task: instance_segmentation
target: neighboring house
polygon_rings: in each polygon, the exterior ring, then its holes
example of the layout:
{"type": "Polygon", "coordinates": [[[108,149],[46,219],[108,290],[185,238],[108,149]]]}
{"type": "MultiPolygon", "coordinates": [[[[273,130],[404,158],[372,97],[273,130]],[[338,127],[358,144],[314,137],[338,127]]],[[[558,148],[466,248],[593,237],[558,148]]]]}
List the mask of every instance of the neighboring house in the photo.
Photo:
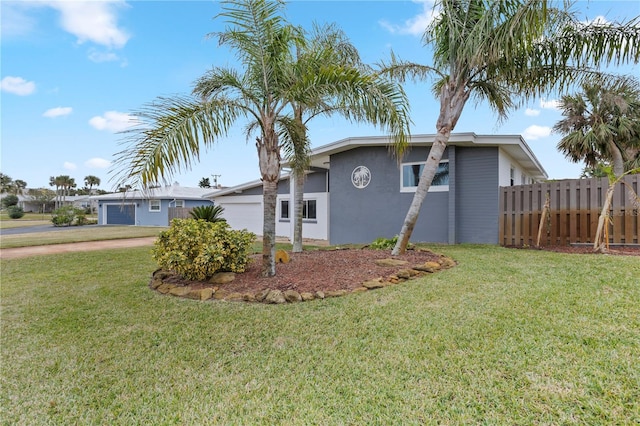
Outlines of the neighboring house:
{"type": "MultiPolygon", "coordinates": [[[[53,201],[46,203],[42,203],[34,201],[33,197],[26,195],[26,189],[24,194],[17,194],[18,200],[18,206],[22,208],[24,212],[43,213],[41,212],[49,213],[53,211],[55,207],[55,205],[53,201]]],[[[10,194],[6,193],[2,193],[0,196],[0,200],[10,194]]]]}
{"type": "MultiPolygon", "coordinates": [[[[409,149],[401,159],[394,158],[389,149],[387,137],[364,137],[348,138],[314,149],[311,153],[311,168],[305,179],[303,238],[326,239],[332,244],[367,243],[379,237],[391,238],[399,233],[415,191],[421,170],[435,135],[412,135],[409,149]]],[[[538,182],[547,179],[547,174],[522,137],[518,135],[477,135],[473,133],[452,134],[435,179],[423,206],[411,239],[415,242],[462,243],[498,243],[499,201],[499,187],[538,182]]],[[[206,195],[216,203],[225,208],[223,215],[232,227],[262,234],[262,186],[260,181],[255,181],[206,195]]],[[[276,235],[293,238],[293,178],[284,174],[278,185],[276,235]]]]}
{"type": "Polygon", "coordinates": [[[210,200],[203,198],[204,194],[211,193],[212,189],[202,188],[183,187],[175,185],[155,188],[144,191],[136,190],[94,196],[90,198],[98,203],[98,225],[110,225],[114,224],[123,225],[154,226],[168,226],[171,218],[170,213],[173,208],[191,208],[204,205],[213,205],[210,200]]]}

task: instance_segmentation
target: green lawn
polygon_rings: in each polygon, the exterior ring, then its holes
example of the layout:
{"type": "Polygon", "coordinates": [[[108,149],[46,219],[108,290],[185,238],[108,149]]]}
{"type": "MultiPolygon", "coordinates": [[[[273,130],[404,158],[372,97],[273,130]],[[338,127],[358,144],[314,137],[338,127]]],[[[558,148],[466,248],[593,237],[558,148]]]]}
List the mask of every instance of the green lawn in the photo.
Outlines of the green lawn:
{"type": "Polygon", "coordinates": [[[41,225],[51,225],[51,214],[46,214],[26,213],[22,218],[18,219],[11,219],[6,212],[3,211],[0,215],[0,229],[5,229],[21,227],[25,227],[41,225]]]}
{"type": "Polygon", "coordinates": [[[0,241],[0,248],[10,248],[54,244],[105,240],[156,236],[168,227],[121,226],[93,226],[89,227],[83,226],[75,226],[67,230],[42,232],[26,234],[7,235],[3,235],[0,241]]]}
{"type": "Polygon", "coordinates": [[[1,261],[1,424],[41,425],[46,424],[265,424],[305,425],[310,424],[480,424],[513,425],[549,424],[630,425],[640,423],[640,262],[637,257],[573,255],[482,246],[437,247],[460,262],[458,267],[400,285],[346,297],[288,305],[269,305],[226,302],[199,302],[159,295],[146,288],[154,267],[147,248],[66,254],[1,261]]]}

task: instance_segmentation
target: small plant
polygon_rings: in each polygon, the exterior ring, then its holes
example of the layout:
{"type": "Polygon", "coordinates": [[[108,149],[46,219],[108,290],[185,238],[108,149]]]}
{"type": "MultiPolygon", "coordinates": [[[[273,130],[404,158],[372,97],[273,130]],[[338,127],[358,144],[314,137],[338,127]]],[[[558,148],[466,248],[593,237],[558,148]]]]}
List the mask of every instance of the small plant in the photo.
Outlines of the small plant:
{"type": "Polygon", "coordinates": [[[201,219],[213,223],[217,222],[226,221],[222,216],[224,209],[222,206],[206,205],[204,206],[199,206],[195,207],[191,210],[190,215],[195,219],[201,219]]]}
{"type": "Polygon", "coordinates": [[[53,212],[52,221],[53,225],[58,227],[65,226],[70,226],[73,224],[77,217],[84,217],[81,209],[76,208],[72,206],[64,206],[57,209],[53,212]]]}
{"type": "Polygon", "coordinates": [[[24,212],[22,208],[16,205],[12,205],[12,206],[7,207],[7,211],[8,215],[11,219],[19,219],[23,217],[25,213],[24,212]]]}
{"type": "MultiPolygon", "coordinates": [[[[394,248],[397,243],[399,236],[397,235],[391,238],[386,238],[380,237],[373,241],[369,246],[370,248],[378,250],[390,250],[394,248]]],[[[408,248],[412,247],[412,244],[409,243],[407,247],[408,248]]]]}
{"type": "Polygon", "coordinates": [[[189,280],[205,280],[217,272],[244,272],[249,261],[250,250],[256,235],[245,230],[232,230],[225,221],[215,222],[208,222],[204,220],[188,219],[174,219],[171,223],[170,229],[162,232],[156,241],[153,251],[153,258],[161,268],[174,271],[189,280]]]}

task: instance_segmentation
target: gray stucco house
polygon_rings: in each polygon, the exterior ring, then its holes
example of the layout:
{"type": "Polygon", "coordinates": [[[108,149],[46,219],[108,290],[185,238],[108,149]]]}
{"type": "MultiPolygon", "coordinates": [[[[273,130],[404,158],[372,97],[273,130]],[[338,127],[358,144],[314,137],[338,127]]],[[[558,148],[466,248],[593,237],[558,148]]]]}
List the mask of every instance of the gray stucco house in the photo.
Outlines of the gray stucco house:
{"type": "Polygon", "coordinates": [[[170,186],[154,188],[145,191],[135,190],[94,196],[90,197],[97,202],[98,220],[98,225],[111,225],[168,226],[170,219],[169,213],[171,208],[190,208],[203,205],[212,205],[211,201],[203,196],[212,192],[211,188],[204,188],[182,187],[175,184],[170,186]]]}
{"type": "MultiPolygon", "coordinates": [[[[415,135],[411,137],[410,149],[400,160],[390,154],[387,137],[366,137],[348,138],[314,149],[311,153],[311,168],[305,180],[303,237],[328,240],[330,244],[367,243],[379,237],[389,238],[398,234],[415,191],[421,170],[435,135],[415,135]]],[[[521,135],[477,135],[473,133],[452,134],[440,167],[438,177],[430,189],[411,238],[413,242],[464,243],[483,243],[498,244],[499,187],[504,186],[526,184],[546,180],[547,174],[521,135]]],[[[259,180],[206,195],[225,208],[225,217],[233,228],[245,228],[258,234],[262,234],[262,186],[259,180]]],[[[278,186],[276,234],[292,238],[293,188],[290,175],[283,175],[278,186]]]]}

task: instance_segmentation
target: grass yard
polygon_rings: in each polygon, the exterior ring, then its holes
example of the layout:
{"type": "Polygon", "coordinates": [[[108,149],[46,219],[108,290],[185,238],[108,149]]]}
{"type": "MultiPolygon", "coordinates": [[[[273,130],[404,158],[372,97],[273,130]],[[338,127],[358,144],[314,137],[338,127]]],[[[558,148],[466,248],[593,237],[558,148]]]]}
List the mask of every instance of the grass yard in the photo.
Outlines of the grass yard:
{"type": "Polygon", "coordinates": [[[156,236],[168,227],[121,226],[75,226],[69,229],[54,231],[31,233],[27,234],[3,235],[0,241],[0,248],[4,249],[8,248],[79,242],[130,238],[147,237],[156,236]]]}
{"type": "Polygon", "coordinates": [[[21,219],[11,219],[5,211],[0,213],[0,229],[8,229],[13,228],[34,226],[41,225],[51,225],[51,214],[47,213],[48,214],[26,213],[21,219]]]}
{"type": "Polygon", "coordinates": [[[502,425],[565,424],[633,425],[640,423],[640,263],[637,257],[563,254],[485,246],[436,247],[461,263],[455,268],[397,286],[339,298],[287,305],[199,302],[159,295],[146,288],[154,265],[146,248],[65,254],[1,261],[1,423],[15,425],[73,424],[288,424],[497,424],[502,425]]]}

